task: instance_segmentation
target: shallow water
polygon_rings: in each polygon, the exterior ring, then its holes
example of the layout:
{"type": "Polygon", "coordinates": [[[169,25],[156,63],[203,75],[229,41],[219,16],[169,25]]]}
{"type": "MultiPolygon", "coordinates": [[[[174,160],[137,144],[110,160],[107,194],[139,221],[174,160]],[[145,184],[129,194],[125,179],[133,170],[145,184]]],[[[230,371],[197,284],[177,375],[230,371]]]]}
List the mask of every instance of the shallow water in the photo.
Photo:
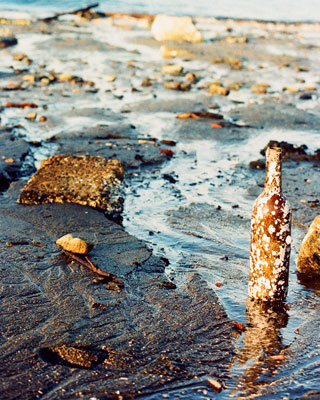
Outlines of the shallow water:
{"type": "MultiPolygon", "coordinates": [[[[201,3],[201,7],[193,1],[189,0],[177,0],[173,2],[169,0],[162,0],[161,2],[153,0],[121,0],[115,1],[105,0],[101,0],[99,8],[103,11],[114,12],[134,12],[155,14],[164,13],[175,15],[192,15],[252,19],[291,21],[320,21],[320,6],[318,0],[305,0],[302,2],[298,0],[282,0],[281,2],[274,0],[266,2],[262,0],[244,0],[240,1],[230,0],[218,0],[214,2],[206,0],[201,3]]],[[[0,10],[5,10],[25,12],[30,12],[37,15],[46,15],[64,10],[77,9],[96,2],[84,0],[86,1],[67,0],[63,2],[53,2],[49,0],[11,0],[9,1],[0,1],[0,10]]]]}
{"type": "MultiPolygon", "coordinates": [[[[318,331],[305,331],[309,324],[319,327],[320,290],[300,285],[296,276],[296,267],[294,262],[304,231],[294,227],[293,232],[294,243],[291,258],[290,287],[287,303],[288,310],[282,310],[271,319],[268,313],[255,312],[253,317],[246,312],[249,253],[250,215],[253,198],[248,196],[246,187],[258,184],[253,173],[242,167],[244,152],[249,148],[249,159],[256,157],[263,143],[267,143],[269,139],[285,139],[289,133],[271,131],[262,133],[247,141],[222,144],[212,140],[194,141],[179,144],[176,157],[158,173],[150,175],[148,179],[133,178],[126,194],[124,225],[129,232],[149,242],[159,255],[168,257],[171,264],[168,270],[169,277],[178,281],[188,272],[199,272],[216,292],[231,319],[248,325],[247,331],[236,340],[238,352],[231,367],[231,379],[225,383],[226,389],[215,397],[225,399],[232,397],[239,398],[286,396],[298,395],[308,390],[318,390],[318,375],[320,362],[318,341],[312,336],[318,331]],[[172,185],[161,176],[168,172],[178,180],[172,185]],[[230,210],[235,203],[240,206],[232,212],[244,218],[236,221],[230,210]],[[308,346],[309,352],[305,353],[304,345],[309,340],[314,343],[308,346]],[[229,161],[225,155],[232,155],[229,161]],[[216,210],[220,204],[223,210],[216,210]],[[305,372],[311,366],[311,372],[305,372]],[[228,261],[222,260],[227,255],[228,261]],[[217,287],[218,282],[223,285],[217,287]]],[[[187,398],[207,398],[205,381],[198,386],[170,393],[173,397],[179,394],[187,398]]],[[[314,144],[313,134],[297,132],[295,140],[290,132],[290,142],[305,143],[312,148],[314,144]]],[[[263,172],[259,172],[257,177],[263,179],[263,172]]]]}

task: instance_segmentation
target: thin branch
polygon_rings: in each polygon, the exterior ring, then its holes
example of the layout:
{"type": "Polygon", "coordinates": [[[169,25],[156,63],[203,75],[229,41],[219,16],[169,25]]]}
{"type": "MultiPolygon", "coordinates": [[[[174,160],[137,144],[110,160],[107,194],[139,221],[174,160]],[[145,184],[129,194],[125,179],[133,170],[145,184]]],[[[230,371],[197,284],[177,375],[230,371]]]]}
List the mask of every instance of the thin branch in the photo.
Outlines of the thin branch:
{"type": "Polygon", "coordinates": [[[76,255],[73,253],[63,249],[61,249],[64,253],[80,264],[84,266],[93,272],[110,280],[114,280],[116,277],[116,275],[106,272],[95,266],[87,256],[86,255],[83,259],[81,256],[76,255]]]}

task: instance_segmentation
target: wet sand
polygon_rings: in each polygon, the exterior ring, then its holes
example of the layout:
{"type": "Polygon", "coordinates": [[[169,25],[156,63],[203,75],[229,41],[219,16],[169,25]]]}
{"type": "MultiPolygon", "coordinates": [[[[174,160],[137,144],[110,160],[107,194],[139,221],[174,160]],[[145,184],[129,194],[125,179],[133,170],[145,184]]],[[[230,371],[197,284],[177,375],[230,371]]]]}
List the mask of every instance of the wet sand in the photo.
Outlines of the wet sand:
{"type": "Polygon", "coordinates": [[[24,394],[26,398],[130,398],[143,395],[148,397],[219,398],[262,396],[284,396],[295,398],[317,390],[318,349],[314,331],[310,327],[319,325],[319,287],[298,281],[294,260],[307,227],[319,211],[319,186],[320,164],[316,151],[320,146],[318,130],[320,120],[318,59],[320,28],[319,24],[288,24],[194,18],[204,38],[203,43],[189,44],[172,42],[160,43],[153,39],[149,28],[150,18],[115,17],[94,18],[72,17],[49,23],[34,21],[29,26],[7,25],[17,39],[17,44],[0,49],[0,119],[0,174],[1,264],[3,281],[1,313],[4,317],[1,340],[3,398],[14,399],[24,394]],[[287,308],[269,313],[246,304],[251,203],[262,190],[264,170],[250,168],[249,163],[263,157],[260,152],[270,140],[286,141],[300,146],[306,143],[308,158],[288,157],[283,166],[284,191],[294,212],[290,286],[287,308]],[[90,208],[73,204],[25,205],[16,204],[19,191],[43,159],[54,154],[91,155],[119,159],[126,168],[122,226],[90,208]],[[94,283],[96,276],[62,254],[55,242],[58,237],[71,231],[86,231],[96,236],[92,261],[123,281],[125,286],[111,290],[106,282],[94,283]],[[161,46],[184,51],[184,56],[167,59],[161,57],[161,46]],[[165,63],[182,66],[182,72],[175,76],[161,72],[165,63]],[[210,93],[209,87],[213,82],[229,91],[227,96],[210,93]],[[207,382],[210,377],[222,383],[223,389],[218,395],[207,382]],[[207,112],[201,118],[177,118],[180,113],[207,112]],[[12,107],[13,103],[29,103],[22,107],[12,107]]]}

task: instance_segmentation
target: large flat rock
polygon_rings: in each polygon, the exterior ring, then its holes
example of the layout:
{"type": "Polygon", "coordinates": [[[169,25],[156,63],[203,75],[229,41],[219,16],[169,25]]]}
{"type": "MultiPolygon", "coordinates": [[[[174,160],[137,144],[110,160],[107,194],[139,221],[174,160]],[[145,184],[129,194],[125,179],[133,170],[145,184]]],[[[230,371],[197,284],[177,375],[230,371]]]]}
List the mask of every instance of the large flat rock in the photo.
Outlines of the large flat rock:
{"type": "Polygon", "coordinates": [[[154,256],[144,243],[126,233],[120,226],[105,218],[103,214],[89,207],[72,204],[21,205],[16,203],[19,185],[15,184],[0,200],[0,240],[2,285],[1,290],[1,312],[2,318],[0,348],[2,370],[1,377],[2,399],[24,398],[73,399],[79,396],[88,400],[94,396],[100,399],[133,398],[142,394],[148,394],[193,382],[205,381],[209,375],[222,380],[225,376],[232,353],[231,331],[232,324],[219,303],[218,298],[197,275],[190,275],[184,284],[172,291],[160,283],[168,280],[164,273],[165,261],[154,256]],[[105,282],[97,280],[97,276],[64,255],[55,243],[58,237],[71,231],[86,232],[92,235],[95,245],[90,255],[91,261],[107,272],[111,272],[124,281],[123,290],[108,290],[105,282]]]}
{"type": "Polygon", "coordinates": [[[119,187],[122,182],[124,171],[121,163],[117,160],[113,159],[109,160],[102,157],[92,156],[85,156],[55,155],[43,161],[37,171],[30,179],[22,191],[18,199],[21,204],[65,203],[75,203],[89,206],[106,211],[111,214],[122,212],[122,198],[119,192],[119,187]]]}

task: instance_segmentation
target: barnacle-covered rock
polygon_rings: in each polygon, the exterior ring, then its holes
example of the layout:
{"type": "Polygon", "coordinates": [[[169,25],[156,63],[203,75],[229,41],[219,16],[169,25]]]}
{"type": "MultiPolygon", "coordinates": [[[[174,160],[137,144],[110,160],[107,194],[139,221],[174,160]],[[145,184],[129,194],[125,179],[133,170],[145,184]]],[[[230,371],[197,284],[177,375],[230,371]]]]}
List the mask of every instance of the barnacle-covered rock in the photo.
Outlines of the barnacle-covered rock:
{"type": "Polygon", "coordinates": [[[115,159],[109,160],[100,156],[90,156],[84,155],[80,156],[58,155],[54,155],[43,161],[38,170],[31,178],[23,189],[18,199],[18,203],[27,204],[60,203],[75,203],[89,206],[106,211],[110,214],[122,212],[123,199],[121,195],[121,189],[120,185],[123,180],[124,169],[121,162],[115,159]]]}

